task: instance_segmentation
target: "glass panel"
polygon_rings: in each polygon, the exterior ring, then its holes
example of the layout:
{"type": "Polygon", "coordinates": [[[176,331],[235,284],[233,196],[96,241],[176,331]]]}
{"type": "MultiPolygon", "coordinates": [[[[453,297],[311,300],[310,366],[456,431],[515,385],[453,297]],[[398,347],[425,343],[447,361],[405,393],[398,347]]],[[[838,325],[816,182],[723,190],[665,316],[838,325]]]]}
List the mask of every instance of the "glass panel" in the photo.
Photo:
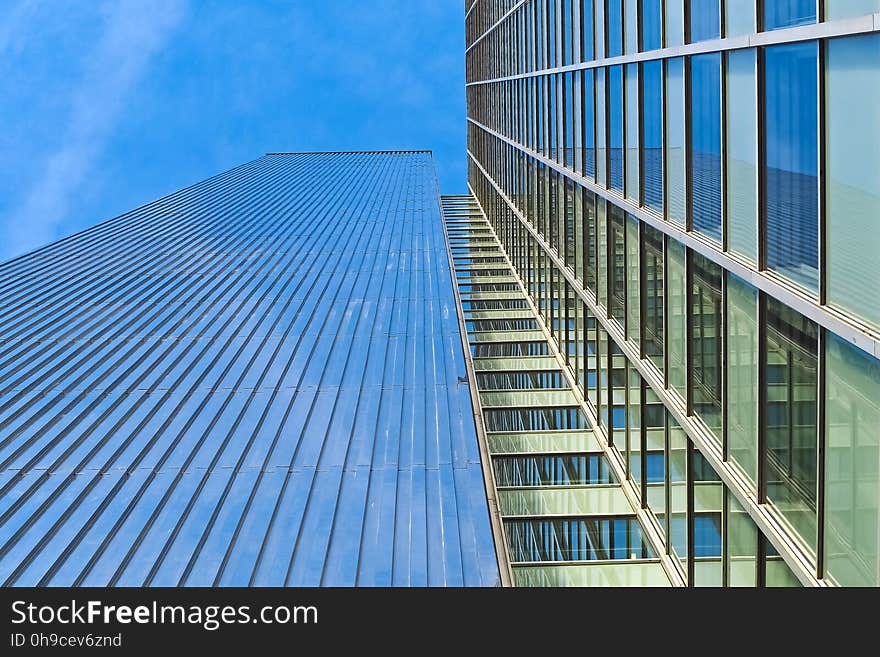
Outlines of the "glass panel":
{"type": "Polygon", "coordinates": [[[615,480],[605,456],[601,454],[586,454],[582,455],[541,455],[499,456],[492,459],[498,486],[534,487],[539,486],[591,485],[614,484],[615,480]]]}
{"type": "Polygon", "coordinates": [[[596,208],[596,197],[592,192],[582,189],[584,227],[583,232],[584,245],[583,274],[584,286],[596,294],[597,241],[596,208]]]}
{"type": "Polygon", "coordinates": [[[594,59],[593,11],[593,0],[581,0],[582,16],[581,41],[582,49],[582,61],[590,61],[594,59]]]}
{"type": "Polygon", "coordinates": [[[610,262],[611,270],[608,308],[610,315],[620,323],[621,327],[625,327],[626,289],[626,263],[624,221],[624,211],[613,204],[609,204],[609,216],[610,262]]]}
{"type": "Polygon", "coordinates": [[[716,240],[721,241],[721,96],[721,53],[711,53],[691,57],[691,133],[690,137],[691,155],[692,209],[693,229],[716,240]]]}
{"type": "Polygon", "coordinates": [[[670,47],[684,45],[684,0],[666,0],[664,4],[666,17],[665,26],[665,46],[670,47]]]}
{"type": "Polygon", "coordinates": [[[818,328],[814,323],[774,299],[767,297],[767,328],[765,374],[767,382],[766,418],[765,425],[767,452],[764,456],[767,480],[767,497],[809,546],[815,549],[816,531],[817,385],[817,352],[818,328]]]}
{"type": "Polygon", "coordinates": [[[607,430],[609,427],[609,396],[608,396],[609,384],[608,333],[597,323],[597,413],[599,425],[607,430]]]}
{"type": "Polygon", "coordinates": [[[797,43],[766,48],[766,173],[767,263],[769,268],[812,290],[817,291],[818,231],[817,205],[818,201],[817,42],[797,43]]]}
{"type": "Polygon", "coordinates": [[[668,366],[667,381],[668,387],[675,390],[684,398],[686,391],[686,314],[685,247],[676,241],[667,237],[666,243],[667,273],[668,323],[667,347],[668,355],[668,366]]]}
{"type": "Polygon", "coordinates": [[[610,375],[612,410],[611,424],[612,428],[612,445],[622,456],[625,463],[626,461],[627,419],[626,401],[628,374],[628,361],[613,339],[609,344],[611,368],[610,375]]]}
{"type": "Polygon", "coordinates": [[[573,37],[572,24],[572,0],[561,0],[560,14],[561,13],[560,19],[562,26],[562,32],[561,36],[562,44],[562,65],[568,65],[573,63],[572,52],[572,41],[573,37]]]}
{"type": "Polygon", "coordinates": [[[563,240],[563,244],[565,256],[565,264],[574,272],[578,271],[575,249],[577,242],[575,234],[575,186],[572,180],[566,177],[564,180],[563,188],[565,196],[565,222],[563,240]]]}
{"type": "Polygon", "coordinates": [[[638,26],[638,10],[639,0],[625,0],[625,12],[624,16],[625,22],[625,53],[630,54],[638,52],[638,43],[639,39],[638,26]]]}
{"type": "Polygon", "coordinates": [[[543,520],[506,520],[505,524],[511,562],[561,561],[580,561],[654,558],[653,553],[642,535],[637,519],[628,517],[582,518],[543,520]]]}
{"type": "Polygon", "coordinates": [[[656,60],[642,63],[642,137],[643,141],[642,148],[643,184],[644,205],[660,214],[663,212],[663,113],[662,109],[663,95],[662,60],[656,60]]]}
{"type": "Polygon", "coordinates": [[[877,218],[880,205],[880,131],[880,66],[880,34],[859,37],[828,40],[827,50],[826,105],[827,186],[827,278],[829,303],[854,314],[880,327],[880,305],[877,301],[877,292],[880,288],[880,223],[877,218]]]}
{"type": "Polygon", "coordinates": [[[618,56],[623,54],[622,0],[607,0],[607,56],[610,57],[618,56]]]}
{"type": "Polygon", "coordinates": [[[626,69],[626,159],[625,167],[626,177],[626,196],[636,205],[640,205],[639,172],[639,87],[638,64],[627,64],[626,69]]]}
{"type": "Polygon", "coordinates": [[[727,56],[727,234],[729,249],[747,257],[754,263],[757,259],[757,117],[756,80],[756,51],[752,49],[730,51],[727,56]]]}
{"type": "Polygon", "coordinates": [[[691,339],[692,361],[690,386],[693,411],[720,440],[722,424],[721,405],[722,401],[721,376],[722,361],[721,340],[723,333],[722,319],[721,268],[696,252],[690,251],[691,291],[691,339]]]}
{"type": "Polygon", "coordinates": [[[596,153],[597,175],[597,183],[607,187],[607,162],[606,139],[606,80],[605,68],[595,69],[596,111],[595,109],[596,127],[596,153]]]}
{"type": "Polygon", "coordinates": [[[567,389],[568,385],[561,371],[546,370],[548,371],[522,371],[500,372],[476,372],[476,380],[480,390],[516,390],[539,389],[567,389]]]}
{"type": "Polygon", "coordinates": [[[583,113],[583,127],[584,171],[587,178],[595,179],[596,172],[595,109],[594,104],[595,100],[594,71],[590,69],[583,72],[583,99],[582,103],[583,113]]]}
{"type": "Polygon", "coordinates": [[[765,2],[764,15],[764,30],[770,30],[812,23],[816,23],[816,0],[774,0],[770,2],[765,2]]]}
{"type": "Polygon", "coordinates": [[[768,540],[762,536],[761,540],[765,556],[765,579],[766,587],[770,588],[779,587],[801,587],[800,582],[776,550],[768,540]]]}
{"type": "Polygon", "coordinates": [[[646,51],[662,48],[662,3],[655,0],[641,0],[641,50],[646,51]]]}
{"type": "Polygon", "coordinates": [[[720,0],[689,0],[689,43],[719,38],[720,34],[720,0]]]}
{"type": "Polygon", "coordinates": [[[607,274],[607,239],[606,235],[607,229],[606,210],[607,202],[605,199],[597,197],[596,200],[598,213],[597,214],[598,240],[597,248],[598,262],[597,300],[600,305],[607,307],[607,285],[608,281],[607,274]]]}
{"type": "Polygon", "coordinates": [[[610,187],[623,194],[623,128],[623,66],[613,66],[608,69],[609,93],[609,151],[610,187]]]}
{"type": "Polygon", "coordinates": [[[564,164],[569,168],[574,169],[574,92],[573,82],[574,78],[574,73],[567,73],[562,76],[563,88],[564,110],[563,118],[564,124],[564,164]]]}
{"type": "Polygon", "coordinates": [[[645,356],[650,359],[659,371],[663,370],[664,302],[663,233],[644,223],[641,225],[643,257],[641,270],[644,283],[644,316],[641,321],[645,356]]]}
{"type": "Polygon", "coordinates": [[[667,479],[669,483],[669,534],[673,553],[679,558],[682,563],[686,565],[688,552],[687,519],[687,445],[688,439],[685,432],[669,413],[668,416],[668,472],[667,479]]]}
{"type": "Polygon", "coordinates": [[[841,586],[880,586],[880,551],[877,546],[880,535],[880,397],[880,362],[829,332],[826,353],[826,451],[825,564],[828,577],[841,586]]]}
{"type": "Polygon", "coordinates": [[[605,4],[605,0],[593,0],[593,4],[595,12],[594,30],[595,38],[595,52],[600,58],[605,52],[605,15],[604,10],[605,4]]]}
{"type": "Polygon", "coordinates": [[[665,114],[667,137],[666,171],[668,196],[668,219],[684,225],[686,200],[685,195],[686,164],[685,157],[685,121],[684,64],[683,58],[666,59],[667,106],[665,114]]]}
{"type": "Polygon", "coordinates": [[[637,489],[641,489],[641,403],[641,389],[642,379],[637,369],[631,363],[628,367],[627,414],[627,429],[626,448],[628,466],[627,471],[629,479],[633,481],[637,489]]]}
{"type": "Polygon", "coordinates": [[[825,12],[826,20],[845,18],[858,16],[880,12],[880,0],[825,0],[825,12]]]}
{"type": "Polygon", "coordinates": [[[652,512],[657,516],[664,539],[666,535],[666,504],[665,429],[666,409],[652,388],[645,386],[646,403],[644,407],[645,445],[644,459],[645,463],[645,478],[647,485],[647,503],[652,512]]]}
{"type": "Polygon", "coordinates": [[[586,343],[585,348],[586,356],[587,378],[587,388],[588,400],[592,405],[594,409],[598,408],[597,381],[597,361],[598,357],[597,346],[597,322],[595,317],[585,305],[584,307],[586,326],[586,343]]]}
{"type": "Polygon", "coordinates": [[[698,449],[692,448],[691,475],[693,483],[693,498],[694,504],[690,518],[693,534],[694,586],[721,586],[723,582],[722,541],[722,518],[724,487],[717,475],[698,449]]]}
{"type": "Polygon", "coordinates": [[[727,524],[727,584],[731,587],[753,587],[757,585],[757,551],[758,543],[757,528],[752,519],[739,503],[735,496],[725,489],[725,509],[727,524]]]}
{"type": "Polygon", "coordinates": [[[581,413],[579,407],[546,407],[542,408],[521,408],[487,409],[483,410],[487,431],[538,431],[582,429],[586,428],[585,418],[581,413]]]}
{"type": "Polygon", "coordinates": [[[724,3],[725,7],[725,36],[730,37],[754,33],[756,29],[755,0],[729,0],[724,3]]]}
{"type": "Polygon", "coordinates": [[[627,254],[626,265],[627,290],[626,295],[627,304],[626,337],[638,343],[640,339],[640,303],[639,228],[639,221],[633,216],[627,213],[626,218],[626,250],[627,254]]]}
{"type": "Polygon", "coordinates": [[[740,278],[728,273],[726,294],[727,314],[727,406],[728,410],[727,445],[729,458],[741,468],[753,484],[757,481],[758,359],[757,290],[740,278]]]}

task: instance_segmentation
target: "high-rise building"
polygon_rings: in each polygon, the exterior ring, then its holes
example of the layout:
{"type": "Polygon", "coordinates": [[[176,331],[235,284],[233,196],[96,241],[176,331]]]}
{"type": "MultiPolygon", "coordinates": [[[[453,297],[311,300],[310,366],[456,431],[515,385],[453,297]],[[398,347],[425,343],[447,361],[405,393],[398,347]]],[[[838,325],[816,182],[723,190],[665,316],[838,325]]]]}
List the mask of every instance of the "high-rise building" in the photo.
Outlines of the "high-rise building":
{"type": "Polygon", "coordinates": [[[518,583],[655,583],[659,577],[675,585],[880,585],[880,76],[880,3],[876,0],[475,0],[466,4],[469,183],[479,205],[469,208],[471,233],[459,245],[483,254],[479,306],[462,294],[463,311],[493,309],[484,333],[471,332],[474,368],[509,372],[482,376],[483,411],[512,569],[518,583]],[[593,444],[581,435],[592,426],[593,444]]]}
{"type": "Polygon", "coordinates": [[[240,585],[498,585],[508,573],[497,561],[481,458],[431,154],[423,152],[270,154],[0,266],[0,582],[6,585],[240,585]]]}

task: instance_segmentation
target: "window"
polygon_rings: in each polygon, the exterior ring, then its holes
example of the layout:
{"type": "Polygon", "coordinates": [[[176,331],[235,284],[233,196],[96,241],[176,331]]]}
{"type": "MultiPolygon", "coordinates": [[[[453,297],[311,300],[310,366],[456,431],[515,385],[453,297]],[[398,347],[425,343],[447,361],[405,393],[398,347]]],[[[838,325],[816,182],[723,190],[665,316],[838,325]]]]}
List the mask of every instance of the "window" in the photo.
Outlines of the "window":
{"type": "Polygon", "coordinates": [[[816,0],[775,0],[764,3],[764,30],[771,30],[812,23],[816,23],[816,0]]]}
{"type": "Polygon", "coordinates": [[[757,149],[756,51],[752,49],[730,51],[727,55],[727,209],[727,236],[729,249],[746,257],[753,262],[757,262],[757,184],[758,180],[757,149]]]}
{"type": "Polygon", "coordinates": [[[609,103],[608,119],[609,125],[609,151],[610,187],[622,194],[624,190],[623,167],[623,82],[623,66],[613,66],[608,69],[609,103]]]}
{"type": "Polygon", "coordinates": [[[728,0],[724,3],[725,11],[725,37],[731,37],[754,33],[756,29],[755,4],[754,0],[749,0],[745,2],[733,0],[728,0]]]}
{"type": "Polygon", "coordinates": [[[626,261],[625,244],[624,211],[613,204],[609,204],[609,253],[611,272],[609,279],[609,302],[608,307],[610,316],[618,321],[621,327],[625,327],[626,291],[626,261]]]}
{"type": "Polygon", "coordinates": [[[581,41],[582,49],[582,61],[586,62],[594,59],[593,0],[581,0],[582,16],[581,41]]]}
{"type": "Polygon", "coordinates": [[[719,38],[720,34],[720,0],[689,0],[689,43],[719,38]]]}
{"type": "Polygon", "coordinates": [[[647,51],[662,48],[662,19],[661,15],[662,7],[662,3],[655,0],[641,0],[641,51],[647,51]]]}
{"type": "Polygon", "coordinates": [[[757,480],[758,358],[757,290],[735,275],[728,273],[726,294],[727,316],[727,339],[726,343],[727,357],[727,445],[729,459],[736,464],[754,485],[757,480]]]}
{"type": "Polygon", "coordinates": [[[691,318],[691,347],[690,389],[693,411],[720,441],[722,424],[722,362],[721,339],[723,332],[722,319],[721,268],[696,252],[689,251],[690,258],[691,286],[690,308],[691,318]]]}
{"type": "Polygon", "coordinates": [[[763,456],[767,480],[766,497],[808,545],[815,549],[816,534],[817,428],[816,403],[818,390],[817,367],[818,326],[773,298],[765,297],[767,323],[764,368],[776,364],[784,373],[783,382],[767,386],[764,392],[767,409],[764,429],[767,449],[763,456]]]}
{"type": "Polygon", "coordinates": [[[880,361],[859,350],[836,336],[829,334],[826,351],[826,403],[825,562],[827,576],[841,586],[860,585],[880,586],[880,546],[877,539],[880,534],[880,438],[877,431],[880,426],[880,361]]]}
{"type": "Polygon", "coordinates": [[[679,46],[684,44],[684,8],[683,4],[686,0],[666,0],[664,4],[665,8],[665,46],[670,47],[679,46]]]}
{"type": "Polygon", "coordinates": [[[638,52],[639,48],[638,11],[640,0],[625,0],[624,16],[625,26],[625,50],[626,54],[632,54],[638,52]]]}
{"type": "Polygon", "coordinates": [[[626,219],[626,276],[627,280],[626,303],[626,338],[639,344],[641,331],[640,316],[640,296],[639,229],[640,221],[627,212],[626,219]]]}
{"type": "Polygon", "coordinates": [[[525,408],[483,409],[487,431],[537,431],[583,429],[587,428],[585,420],[578,407],[545,407],[541,408],[525,408]]]}
{"type": "Polygon", "coordinates": [[[639,64],[626,64],[625,92],[626,106],[626,159],[625,164],[626,188],[626,197],[636,205],[640,205],[639,143],[639,131],[640,127],[639,112],[640,101],[639,94],[639,64]]]}
{"type": "Polygon", "coordinates": [[[643,536],[637,519],[629,517],[590,517],[584,518],[541,520],[506,520],[505,526],[511,562],[522,562],[616,560],[636,558],[646,559],[655,557],[643,536]]]}
{"type": "Polygon", "coordinates": [[[606,68],[595,69],[596,107],[595,111],[596,125],[596,165],[597,183],[607,187],[607,179],[606,120],[606,68]]]}
{"type": "Polygon", "coordinates": [[[692,187],[691,201],[693,229],[720,242],[721,238],[721,94],[721,53],[710,53],[691,57],[691,132],[690,136],[691,156],[690,167],[692,187]]]}
{"type": "Polygon", "coordinates": [[[818,187],[817,44],[812,42],[766,48],[766,169],[765,173],[766,195],[766,236],[767,264],[769,268],[815,292],[818,288],[818,187]]]}
{"type": "Polygon", "coordinates": [[[877,292],[880,288],[880,225],[877,218],[880,204],[880,122],[877,109],[880,105],[880,71],[875,64],[880,61],[880,35],[871,35],[831,40],[827,42],[826,98],[827,252],[827,294],[829,303],[880,327],[880,305],[877,301],[877,292]]]}
{"type": "Polygon", "coordinates": [[[667,218],[684,226],[686,205],[685,188],[686,171],[685,148],[685,119],[684,62],[683,58],[666,59],[667,108],[664,114],[667,132],[666,173],[668,196],[667,218]]]}
{"type": "Polygon", "coordinates": [[[757,564],[758,530],[752,519],[739,503],[733,494],[726,489],[724,493],[725,511],[727,523],[726,537],[727,541],[726,567],[727,571],[727,584],[731,587],[753,587],[757,585],[757,564]]]}
{"type": "Polygon", "coordinates": [[[831,20],[859,16],[874,13],[880,13],[880,0],[825,0],[825,12],[826,20],[831,20]]]}
{"type": "Polygon", "coordinates": [[[589,485],[614,484],[615,480],[604,453],[576,455],[545,455],[495,456],[492,460],[498,486],[532,487],[538,486],[589,485]]]}
{"type": "Polygon", "coordinates": [[[583,238],[584,242],[583,275],[584,287],[596,293],[597,265],[597,234],[596,211],[596,198],[593,193],[581,187],[583,207],[583,238]]]}
{"type": "Polygon", "coordinates": [[[643,347],[645,356],[652,361],[659,371],[663,370],[664,280],[663,251],[663,233],[644,223],[641,227],[642,237],[642,253],[643,304],[645,315],[641,322],[643,347]]]}
{"type": "Polygon", "coordinates": [[[622,17],[623,5],[622,7],[623,0],[607,0],[607,26],[608,30],[607,39],[607,57],[613,57],[623,55],[623,24],[622,17]]]}
{"type": "Polygon", "coordinates": [[[582,131],[583,153],[583,170],[586,177],[595,180],[596,172],[595,112],[594,101],[595,86],[594,81],[594,71],[591,69],[582,71],[582,89],[583,127],[582,131]]]}
{"type": "Polygon", "coordinates": [[[663,214],[663,114],[662,103],[663,95],[662,60],[643,62],[642,69],[642,147],[643,191],[644,205],[660,214],[663,214]]]}
{"type": "Polygon", "coordinates": [[[667,287],[668,329],[666,350],[668,355],[667,387],[677,391],[684,399],[686,392],[686,365],[685,360],[687,336],[686,331],[686,305],[687,293],[685,275],[685,247],[674,239],[667,237],[666,242],[667,287]]]}

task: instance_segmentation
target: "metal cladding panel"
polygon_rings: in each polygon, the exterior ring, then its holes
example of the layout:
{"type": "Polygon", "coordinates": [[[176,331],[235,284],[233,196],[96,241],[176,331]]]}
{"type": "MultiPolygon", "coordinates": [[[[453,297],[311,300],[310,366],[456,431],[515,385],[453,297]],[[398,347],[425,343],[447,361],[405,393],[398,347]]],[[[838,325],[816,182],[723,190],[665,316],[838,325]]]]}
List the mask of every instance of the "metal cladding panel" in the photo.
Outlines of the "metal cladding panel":
{"type": "Polygon", "coordinates": [[[9,585],[339,585],[496,585],[500,583],[469,391],[458,379],[465,369],[432,159],[427,151],[323,154],[270,154],[0,266],[0,582],[9,585]]]}

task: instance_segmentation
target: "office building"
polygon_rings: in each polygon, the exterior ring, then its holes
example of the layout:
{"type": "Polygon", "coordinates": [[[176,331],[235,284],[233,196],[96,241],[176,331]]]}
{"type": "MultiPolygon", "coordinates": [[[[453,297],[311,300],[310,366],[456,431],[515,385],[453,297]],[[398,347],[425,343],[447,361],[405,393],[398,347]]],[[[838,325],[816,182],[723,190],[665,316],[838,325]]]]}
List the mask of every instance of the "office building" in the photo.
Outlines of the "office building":
{"type": "Polygon", "coordinates": [[[478,0],[466,4],[469,184],[478,204],[470,214],[486,235],[472,243],[481,252],[492,241],[493,272],[478,279],[487,291],[494,275],[512,299],[493,301],[493,326],[475,342],[474,365],[531,372],[486,380],[481,390],[518,389],[506,402],[520,410],[483,410],[499,495],[512,485],[528,490],[530,518],[505,517],[506,539],[516,581],[523,583],[655,582],[655,562],[672,585],[880,585],[880,72],[880,4],[875,0],[478,0]],[[593,426],[597,445],[572,440],[571,431],[593,426]],[[626,506],[609,501],[608,488],[619,488],[626,506]],[[510,364],[479,361],[489,356],[510,358],[510,364]],[[551,413],[544,401],[554,394],[560,401],[551,413]]]}

